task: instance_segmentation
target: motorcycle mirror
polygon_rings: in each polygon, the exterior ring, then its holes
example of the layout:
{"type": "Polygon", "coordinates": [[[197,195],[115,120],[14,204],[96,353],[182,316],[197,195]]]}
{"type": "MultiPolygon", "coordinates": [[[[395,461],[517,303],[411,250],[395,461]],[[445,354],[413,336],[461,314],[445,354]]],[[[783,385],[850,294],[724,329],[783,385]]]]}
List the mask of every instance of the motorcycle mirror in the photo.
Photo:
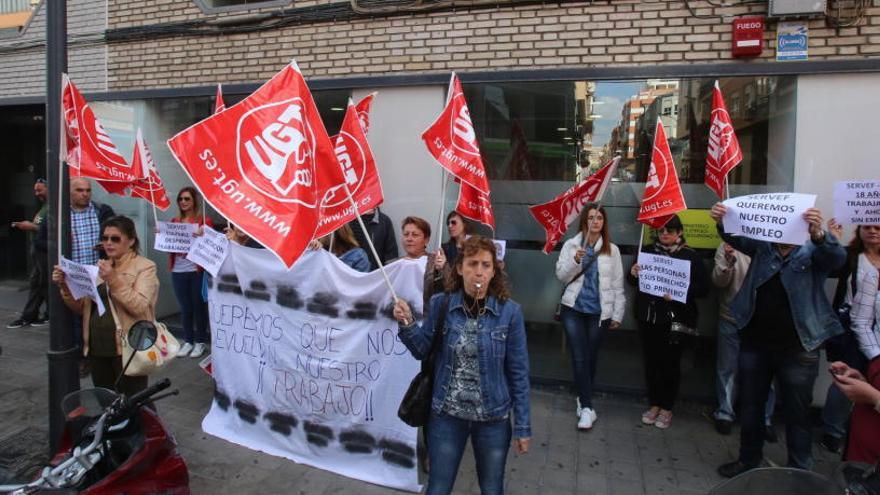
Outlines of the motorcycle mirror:
{"type": "Polygon", "coordinates": [[[144,351],[153,346],[157,339],[158,332],[154,323],[146,320],[142,320],[133,324],[128,333],[127,340],[131,348],[140,351],[144,351]]]}

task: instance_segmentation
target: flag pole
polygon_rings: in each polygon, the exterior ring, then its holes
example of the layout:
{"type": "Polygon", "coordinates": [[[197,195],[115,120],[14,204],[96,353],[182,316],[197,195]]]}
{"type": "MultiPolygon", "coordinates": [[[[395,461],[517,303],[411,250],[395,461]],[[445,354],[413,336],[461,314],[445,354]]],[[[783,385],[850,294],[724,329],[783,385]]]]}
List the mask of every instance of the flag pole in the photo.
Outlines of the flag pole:
{"type": "Polygon", "coordinates": [[[365,235],[370,251],[376,260],[379,268],[382,274],[386,284],[391,292],[393,298],[396,302],[398,299],[397,295],[386,272],[383,264],[377,252],[367,229],[362,219],[357,205],[347,184],[348,183],[343,183],[344,187],[349,200],[353,208],[360,226],[365,235]]]}
{"type": "Polygon", "coordinates": [[[448,180],[448,174],[446,170],[442,168],[442,178],[441,201],[439,211],[437,226],[438,235],[437,236],[437,252],[442,248],[443,231],[442,230],[444,214],[448,180]]]}
{"type": "Polygon", "coordinates": [[[643,240],[644,236],[644,224],[639,223],[640,229],[640,234],[639,238],[637,254],[637,258],[636,262],[638,262],[638,255],[640,255],[642,251],[643,240]]]}

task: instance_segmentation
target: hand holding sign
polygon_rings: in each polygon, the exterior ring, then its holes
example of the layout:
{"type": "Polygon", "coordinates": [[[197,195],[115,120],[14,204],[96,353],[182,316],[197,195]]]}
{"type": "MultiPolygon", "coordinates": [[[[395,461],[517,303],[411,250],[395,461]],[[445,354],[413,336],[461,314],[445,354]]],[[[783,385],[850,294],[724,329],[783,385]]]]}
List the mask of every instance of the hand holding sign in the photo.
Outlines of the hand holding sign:
{"type": "Polygon", "coordinates": [[[639,278],[639,290],[644,293],[662,297],[667,301],[674,300],[685,304],[690,283],[691,262],[687,260],[682,260],[665,256],[646,253],[640,253],[638,257],[638,263],[633,267],[639,278]]]}
{"type": "Polygon", "coordinates": [[[84,297],[89,297],[94,301],[97,306],[99,315],[104,315],[105,308],[97,290],[97,283],[99,268],[96,266],[79,264],[62,257],[61,262],[60,269],[63,273],[63,277],[53,272],[53,280],[57,283],[63,282],[67,287],[74,299],[80,299],[84,297]]]}
{"type": "Polygon", "coordinates": [[[810,236],[816,241],[823,235],[821,227],[821,213],[813,208],[817,196],[811,194],[789,193],[777,193],[773,194],[757,194],[732,198],[723,202],[723,207],[717,205],[712,208],[711,215],[716,222],[723,218],[724,229],[727,233],[769,242],[788,244],[803,245],[810,236]]]}
{"type": "Polygon", "coordinates": [[[198,228],[198,224],[188,223],[166,222],[158,222],[156,226],[157,232],[155,237],[154,248],[159,251],[178,253],[186,253],[189,251],[198,228]]]}

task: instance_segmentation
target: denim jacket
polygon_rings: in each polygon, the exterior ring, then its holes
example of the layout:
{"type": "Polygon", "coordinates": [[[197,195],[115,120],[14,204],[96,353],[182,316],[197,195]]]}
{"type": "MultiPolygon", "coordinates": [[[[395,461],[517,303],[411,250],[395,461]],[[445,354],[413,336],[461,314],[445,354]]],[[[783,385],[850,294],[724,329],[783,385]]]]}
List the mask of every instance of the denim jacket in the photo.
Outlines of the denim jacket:
{"type": "Polygon", "coordinates": [[[825,292],[824,284],[829,275],[843,265],[847,254],[835,236],[826,231],[824,241],[816,244],[809,240],[804,245],[794,248],[785,260],[772,243],[723,233],[720,223],[718,229],[723,240],[739,251],[751,257],[752,261],[739,292],[731,300],[729,309],[738,329],[745,327],[751,319],[754,311],[757,288],[779,272],[782,283],[788,295],[793,320],[800,342],[807,351],[815,350],[828,339],[844,331],[825,292]]]}
{"type": "MultiPolygon", "coordinates": [[[[478,336],[477,340],[483,405],[487,414],[492,417],[503,417],[513,408],[514,436],[518,438],[531,438],[529,394],[529,367],[524,320],[520,305],[509,299],[503,303],[489,295],[486,305],[486,312],[478,319],[478,336]]],[[[442,307],[444,297],[448,297],[448,308],[444,323],[445,331],[441,348],[435,360],[432,410],[439,414],[445,399],[452,372],[453,350],[467,320],[462,303],[462,292],[458,291],[450,294],[434,294],[429,303],[429,308],[422,325],[399,326],[399,337],[417,360],[425,359],[429,354],[433,339],[435,322],[442,307]]]]}

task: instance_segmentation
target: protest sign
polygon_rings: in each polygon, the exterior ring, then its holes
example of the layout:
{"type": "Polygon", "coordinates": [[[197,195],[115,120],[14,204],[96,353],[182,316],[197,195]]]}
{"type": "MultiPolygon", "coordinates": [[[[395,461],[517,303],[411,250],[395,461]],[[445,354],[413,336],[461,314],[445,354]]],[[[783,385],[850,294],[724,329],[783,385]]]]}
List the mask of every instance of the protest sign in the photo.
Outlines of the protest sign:
{"type": "Polygon", "coordinates": [[[180,253],[188,253],[194,239],[194,235],[199,226],[198,224],[177,222],[158,222],[156,225],[157,233],[155,234],[154,249],[165,252],[180,253]]]}
{"type": "MultiPolygon", "coordinates": [[[[683,234],[689,247],[696,249],[716,249],[721,242],[721,239],[717,231],[715,222],[711,217],[710,210],[702,209],[688,209],[677,214],[683,225],[683,234]]],[[[651,235],[652,230],[648,225],[643,225],[642,246],[653,244],[654,240],[651,235]]]]}
{"type": "Polygon", "coordinates": [[[803,218],[804,212],[815,205],[816,195],[796,193],[773,193],[771,194],[757,194],[732,198],[722,202],[727,208],[727,212],[723,218],[724,231],[731,234],[771,242],[799,245],[803,245],[809,238],[808,225],[803,218]]]}
{"type": "Polygon", "coordinates": [[[202,236],[196,237],[192,243],[188,252],[186,258],[200,266],[213,276],[217,276],[218,271],[227,257],[229,241],[223,233],[218,232],[211,228],[204,228],[202,236]]]}
{"type": "Polygon", "coordinates": [[[834,217],[840,224],[861,224],[876,225],[880,224],[880,180],[864,180],[862,181],[840,181],[835,183],[833,199],[834,203],[834,217]]]}
{"type": "MultiPolygon", "coordinates": [[[[324,250],[306,252],[289,271],[268,252],[230,244],[230,253],[217,277],[212,279],[209,296],[209,308],[212,337],[212,370],[216,385],[212,406],[202,425],[204,431],[234,443],[364,481],[411,491],[419,491],[416,454],[416,430],[404,424],[397,416],[398,404],[420,366],[397,337],[397,322],[392,319],[392,298],[380,272],[358,273],[324,250]]],[[[421,318],[425,258],[418,260],[400,260],[385,266],[398,296],[409,302],[417,318],[421,318]]]]}
{"type": "Polygon", "coordinates": [[[503,261],[506,253],[506,240],[493,239],[492,241],[496,248],[496,256],[499,261],[503,261]]]}
{"type": "Polygon", "coordinates": [[[662,297],[668,293],[675,301],[685,303],[690,282],[690,261],[677,259],[672,257],[640,252],[638,256],[639,274],[639,290],[644,293],[662,297]]]}
{"type": "Polygon", "coordinates": [[[97,306],[99,315],[104,315],[105,308],[98,293],[97,284],[98,274],[99,270],[97,266],[78,264],[61,256],[60,261],[61,270],[65,273],[65,282],[74,299],[80,299],[84,297],[89,297],[94,301],[97,306]]]}

